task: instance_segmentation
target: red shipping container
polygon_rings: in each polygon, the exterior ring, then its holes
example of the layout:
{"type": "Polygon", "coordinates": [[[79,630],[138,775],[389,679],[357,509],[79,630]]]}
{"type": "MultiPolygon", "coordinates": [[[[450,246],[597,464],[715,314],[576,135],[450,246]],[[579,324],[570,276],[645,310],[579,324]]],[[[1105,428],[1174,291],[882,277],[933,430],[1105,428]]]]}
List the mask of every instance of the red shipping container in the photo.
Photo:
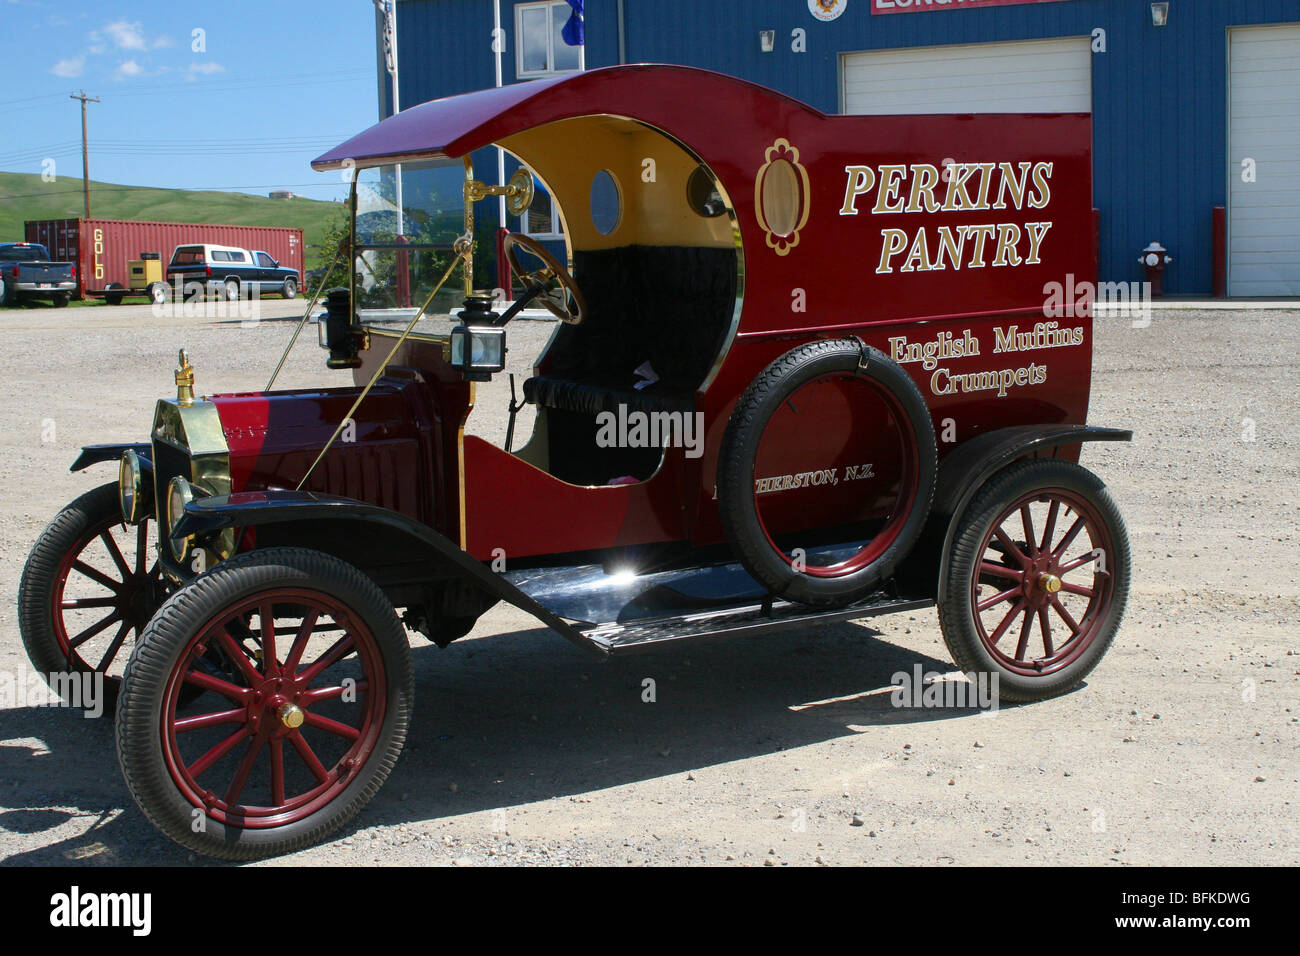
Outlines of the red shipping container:
{"type": "Polygon", "coordinates": [[[77,266],[77,298],[104,292],[111,282],[129,288],[128,261],[141,258],[141,253],[159,253],[165,270],[176,246],[205,243],[267,252],[284,267],[298,270],[300,288],[304,279],[304,242],[302,230],[289,228],[92,219],[67,219],[25,222],[25,240],[46,246],[53,261],[72,262],[77,266]]]}

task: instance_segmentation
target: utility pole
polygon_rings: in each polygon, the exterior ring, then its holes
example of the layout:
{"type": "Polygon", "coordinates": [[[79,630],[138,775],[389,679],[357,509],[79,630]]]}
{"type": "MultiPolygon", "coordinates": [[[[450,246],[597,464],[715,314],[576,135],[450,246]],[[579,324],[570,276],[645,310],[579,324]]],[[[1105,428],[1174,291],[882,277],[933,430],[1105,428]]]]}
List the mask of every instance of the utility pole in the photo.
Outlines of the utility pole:
{"type": "Polygon", "coordinates": [[[84,208],[86,220],[90,218],[90,205],[88,159],[87,112],[87,102],[100,103],[100,98],[88,97],[83,89],[79,94],[72,94],[70,98],[80,100],[81,104],[82,136],[84,208]]]}

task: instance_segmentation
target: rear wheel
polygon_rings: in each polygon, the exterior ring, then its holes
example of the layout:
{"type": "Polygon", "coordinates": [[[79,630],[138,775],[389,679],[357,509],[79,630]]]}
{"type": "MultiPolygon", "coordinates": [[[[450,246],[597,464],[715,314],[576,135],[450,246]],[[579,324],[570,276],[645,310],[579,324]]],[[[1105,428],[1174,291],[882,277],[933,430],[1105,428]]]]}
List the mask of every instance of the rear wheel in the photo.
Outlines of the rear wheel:
{"type": "Polygon", "coordinates": [[[228,279],[224,284],[222,294],[223,298],[227,301],[234,301],[238,299],[240,295],[240,287],[238,282],[233,279],[228,279]]]}
{"type": "Polygon", "coordinates": [[[105,294],[105,300],[107,304],[114,306],[120,305],[124,299],[125,291],[119,284],[111,283],[107,288],[105,294]]]}
{"type": "Polygon", "coordinates": [[[4,278],[0,276],[0,307],[5,307],[12,304],[11,297],[10,286],[4,278]]]}
{"type": "Polygon", "coordinates": [[[164,834],[192,850],[227,859],[248,859],[297,850],[323,838],[355,815],[386,779],[402,749],[410,718],[413,684],[409,644],[393,609],[377,586],[355,568],[329,555],[284,547],[228,560],[174,593],[144,632],[128,665],[118,706],[117,745],[122,772],[139,807],[164,834]],[[182,694],[187,686],[204,692],[187,707],[182,694]]]}
{"type": "Polygon", "coordinates": [[[155,282],[149,288],[149,295],[151,302],[155,305],[161,305],[166,304],[169,299],[170,288],[164,283],[160,282],[155,282]]]}
{"type": "Polygon", "coordinates": [[[1079,684],[1100,660],[1111,643],[1122,618],[1130,584],[1130,549],[1125,525],[1117,507],[1101,480],[1075,463],[1057,460],[1036,460],[1014,465],[993,478],[962,515],[938,609],[943,635],[956,663],[964,670],[998,675],[999,697],[1013,701],[1039,700],[1062,694],[1079,684]]]}
{"type": "Polygon", "coordinates": [[[53,296],[52,302],[53,308],[63,308],[69,306],[70,296],[66,295],[53,296]]]}
{"type": "Polygon", "coordinates": [[[165,597],[159,566],[152,549],[152,520],[131,528],[123,522],[116,483],[109,483],[84,494],[62,510],[42,531],[29,556],[20,581],[18,606],[20,631],[27,654],[35,670],[53,687],[53,675],[103,673],[104,706],[111,708],[116,700],[122,671],[133,643],[165,597]]]}

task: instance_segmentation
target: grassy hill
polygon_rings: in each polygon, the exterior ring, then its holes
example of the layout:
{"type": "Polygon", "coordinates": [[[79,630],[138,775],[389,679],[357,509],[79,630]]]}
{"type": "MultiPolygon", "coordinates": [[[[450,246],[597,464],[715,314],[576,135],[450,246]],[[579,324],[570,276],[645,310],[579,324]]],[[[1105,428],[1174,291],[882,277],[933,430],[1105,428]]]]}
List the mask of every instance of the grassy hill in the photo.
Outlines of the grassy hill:
{"type": "MultiPolygon", "coordinates": [[[[327,224],[345,215],[344,203],[302,199],[275,199],[243,193],[179,190],[109,184],[90,181],[92,216],[98,218],[303,228],[305,236],[308,269],[319,266],[320,248],[327,224]]],[[[55,183],[43,183],[40,175],[0,172],[0,242],[23,240],[25,220],[78,218],[83,214],[82,180],[62,177],[55,183]]]]}

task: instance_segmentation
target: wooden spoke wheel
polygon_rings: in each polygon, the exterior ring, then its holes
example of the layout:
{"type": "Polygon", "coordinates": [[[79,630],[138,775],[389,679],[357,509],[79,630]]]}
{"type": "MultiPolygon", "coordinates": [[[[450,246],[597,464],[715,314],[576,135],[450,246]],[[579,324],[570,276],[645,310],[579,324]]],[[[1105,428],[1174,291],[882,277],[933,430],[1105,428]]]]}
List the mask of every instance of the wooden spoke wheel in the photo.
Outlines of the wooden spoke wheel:
{"type": "Polygon", "coordinates": [[[124,774],[140,808],[167,836],[197,851],[229,859],[247,859],[296,849],[322,839],[357,813],[387,777],[404,743],[410,712],[412,677],[409,646],[393,609],[376,585],[354,568],[330,556],[301,549],[275,549],[231,559],[184,587],[159,610],[128,665],[118,712],[118,752],[124,774]],[[201,694],[187,705],[184,692],[193,687],[201,694]]]}
{"type": "Polygon", "coordinates": [[[940,618],[948,646],[962,669],[999,674],[1002,696],[1012,700],[1036,700],[1062,693],[1078,684],[1098,663],[1117,631],[1127,598],[1130,572],[1129,544],[1121,516],[1102,482],[1077,464],[1055,460],[1037,460],[1016,465],[997,476],[974,499],[962,518],[940,602],[940,618]]]}

